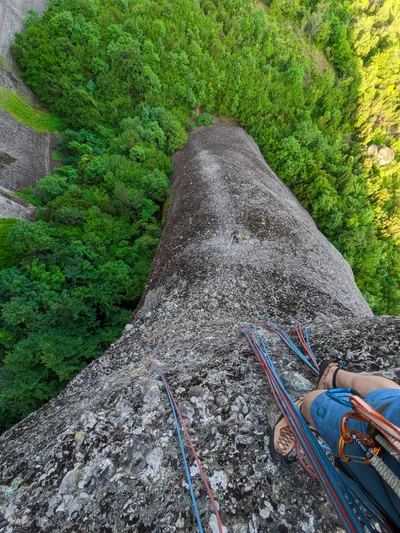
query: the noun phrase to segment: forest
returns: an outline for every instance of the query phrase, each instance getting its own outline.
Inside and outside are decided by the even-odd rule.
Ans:
[[[11,51],[21,70],[22,79],[36,94],[62,132],[58,150],[64,165],[39,180],[33,189],[20,194],[37,207],[38,222],[0,221],[0,428],[7,428],[59,393],[72,378],[121,334],[144,290],[149,269],[163,226],[163,205],[167,201],[172,170],[171,155],[187,142],[188,132],[221,116],[235,117],[257,143],[270,167],[282,178],[313,217],[321,231],[339,249],[353,269],[358,286],[376,314],[400,314],[400,205],[398,157],[385,167],[366,155],[368,144],[387,145],[400,154],[399,77],[400,4],[394,0],[267,0],[50,0],[42,18],[31,10],[23,34],[18,34]]]

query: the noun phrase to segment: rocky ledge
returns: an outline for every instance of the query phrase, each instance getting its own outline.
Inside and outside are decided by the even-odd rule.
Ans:
[[[36,208],[6,189],[0,186],[0,218],[13,218],[23,220],[28,220],[33,221],[37,220],[36,213]]]

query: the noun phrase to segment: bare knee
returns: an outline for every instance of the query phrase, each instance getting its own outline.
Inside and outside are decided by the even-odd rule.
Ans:
[[[311,416],[311,405],[315,398],[326,391],[324,390],[316,390],[308,393],[304,398],[303,404],[302,404],[301,408],[301,412],[306,419],[309,424],[314,425],[314,423]]]

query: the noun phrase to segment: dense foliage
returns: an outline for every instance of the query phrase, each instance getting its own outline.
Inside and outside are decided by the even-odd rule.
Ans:
[[[359,93],[365,82],[363,70],[391,41],[378,41],[366,60],[352,45],[350,26],[369,14],[367,0],[351,11],[348,0],[273,0],[260,6],[253,0],[49,0],[49,9],[41,19],[32,11],[24,34],[18,35],[13,52],[22,69],[23,77],[50,111],[64,120],[68,128],[63,135],[60,148],[67,165],[39,181],[31,194],[38,206],[39,223],[17,223],[9,232],[8,242],[22,258],[18,265],[0,272],[0,365],[0,423],[7,426],[56,394],[75,373],[104,349],[120,332],[142,292],[161,227],[160,207],[168,195],[168,179],[171,172],[170,155],[187,141],[185,130],[210,123],[211,114],[235,116],[255,139],[272,168],[286,181],[331,241],[337,245],[353,268],[359,285],[377,313],[400,313],[398,250],[390,234],[383,235],[369,183],[377,168],[363,164],[366,136],[362,127],[370,119],[356,112]],[[395,9],[388,0],[372,4],[370,10]],[[398,192],[392,178],[391,202]],[[353,136],[356,119],[362,133]]]
[[[168,121],[169,113],[156,109],[151,112],[143,106],[142,118],[126,119],[120,124],[120,134],[105,151],[105,142],[82,130],[78,133],[68,130],[63,134],[63,149],[69,164],[40,180],[31,193],[38,206],[39,223],[19,222],[8,230],[8,244],[22,259],[18,267],[0,271],[0,303],[1,307],[0,358],[4,365],[0,373],[0,417],[7,424],[27,414],[58,392],[71,378],[120,334],[142,292],[160,232],[160,224],[155,216],[161,203],[167,198],[169,176],[172,170],[170,160],[158,147],[170,151],[169,133],[164,133],[168,123],[176,138],[185,136],[184,130]]]
[[[0,219],[0,270],[12,267],[18,265],[22,257],[20,253],[13,247],[9,240],[9,234],[13,226],[19,222],[17,219],[11,219]]]
[[[400,252],[400,164],[397,157],[390,165],[379,167],[373,159],[365,156],[366,148],[369,144],[388,145],[398,154],[400,150],[400,108],[398,104],[400,96],[400,60],[399,49],[400,27],[400,3],[396,0],[384,0],[377,2],[370,0],[326,0],[317,3],[313,0],[270,0],[270,13],[287,22],[294,22],[324,53],[341,77],[344,84],[348,85],[357,105],[356,109],[351,111],[350,132],[342,137],[350,146],[344,150],[351,157],[345,157],[342,161],[346,166],[334,186],[340,196],[340,210],[343,214],[343,221],[337,228],[327,227],[319,219],[314,209],[313,215],[325,233],[342,252],[353,268],[357,282],[375,312],[382,314],[400,314]],[[347,93],[345,107],[354,101]],[[336,180],[336,172],[334,168],[330,181]],[[300,191],[294,187],[295,192],[301,195]],[[341,126],[340,133],[345,133]]]
[[[383,3],[366,3],[361,0],[355,2],[357,11],[353,31],[353,41],[356,52],[361,60],[361,83],[359,91],[359,103],[356,115],[356,123],[359,134],[365,143],[371,142],[383,145],[388,145],[400,154],[400,108],[399,104],[400,94],[400,57],[399,50],[400,28],[400,3],[395,0],[387,0]],[[382,168],[373,168],[371,160],[366,160],[365,165],[369,175],[368,186],[374,205],[377,223],[383,235],[390,237],[400,246],[400,163],[398,159],[389,165]]]

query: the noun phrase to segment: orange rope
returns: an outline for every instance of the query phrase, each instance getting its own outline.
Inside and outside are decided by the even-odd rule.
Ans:
[[[151,340],[158,341],[151,355],[147,360],[145,364],[137,370],[129,372],[131,377],[137,377],[141,372],[143,370],[151,365],[153,365],[162,376],[165,381],[165,384],[171,397],[180,421],[181,425],[193,454],[197,466],[199,470],[200,475],[210,499],[217,521],[219,533],[223,533],[223,528],[217,504],[215,500],[210,486],[207,479],[196,451],[196,449],[191,438],[184,420],[177,403],[173,395],[168,382],[164,375],[153,358],[157,353],[164,336],[170,328],[188,312],[192,308],[189,308],[183,313],[173,322],[159,334],[154,336]]]

